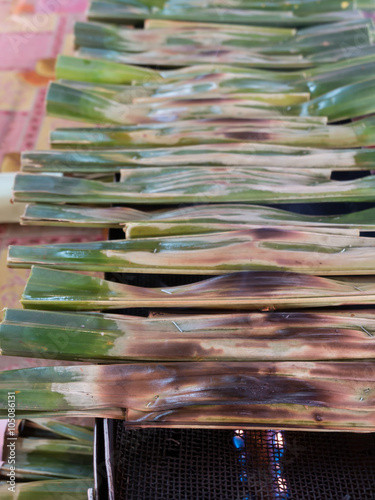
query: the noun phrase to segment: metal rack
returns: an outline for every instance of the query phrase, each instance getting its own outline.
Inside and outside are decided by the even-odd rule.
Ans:
[[[96,500],[200,500],[375,500],[375,434],[296,432],[286,431],[182,429],[136,429],[127,427],[126,422],[99,420],[96,425],[102,429],[107,429],[107,438],[102,435],[103,455],[96,460],[103,473],[103,464],[107,465],[110,481],[101,481]]]

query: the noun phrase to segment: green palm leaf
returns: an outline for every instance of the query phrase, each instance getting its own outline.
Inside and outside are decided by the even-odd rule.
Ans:
[[[335,280],[297,273],[261,272],[237,273],[213,278],[189,285],[156,289],[138,287],[102,280],[96,277],[44,268],[33,267],[21,301],[25,308],[63,310],[98,310],[140,307],[152,308],[157,307],[168,308],[185,307],[203,309],[265,309],[296,308],[364,304],[372,304],[375,299],[375,283],[370,279],[357,277],[355,281]]]

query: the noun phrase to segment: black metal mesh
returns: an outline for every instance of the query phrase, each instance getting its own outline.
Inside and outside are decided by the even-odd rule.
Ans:
[[[115,463],[116,471],[116,500],[309,500],[375,500],[375,434],[257,431],[166,429],[126,429],[125,424],[118,421],[117,426]]]

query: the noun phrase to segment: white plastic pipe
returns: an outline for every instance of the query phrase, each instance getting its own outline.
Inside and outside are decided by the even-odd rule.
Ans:
[[[23,212],[26,204],[22,203],[11,203],[12,196],[12,192],[16,173],[11,173],[0,173],[0,223],[18,223],[19,219]]]

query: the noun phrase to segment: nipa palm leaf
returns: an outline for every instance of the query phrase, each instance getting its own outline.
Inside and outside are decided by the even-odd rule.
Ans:
[[[375,281],[368,277],[358,277],[354,280],[324,278],[310,275],[284,272],[258,272],[236,273],[203,280],[199,282],[175,287],[151,288],[138,287],[104,280],[91,276],[70,272],[58,271],[47,268],[33,267],[21,300],[24,308],[62,310],[98,310],[140,307],[149,308],[177,308],[182,307],[204,309],[255,309],[268,310],[290,308],[320,307],[362,304],[372,304],[375,299]]]
[[[88,315],[26,310],[5,310],[4,322],[0,326],[0,347],[3,355],[108,363],[119,363],[131,361],[270,361],[375,359],[375,315],[361,316],[360,312],[349,310],[339,314],[303,312],[257,313],[186,316],[176,315],[150,319],[110,315]]]

